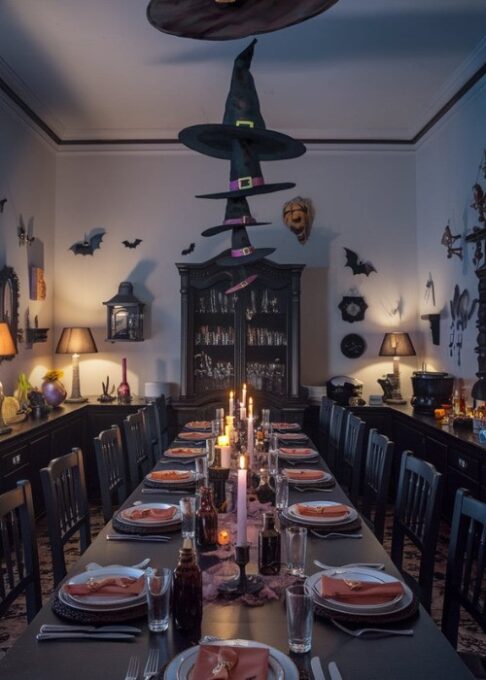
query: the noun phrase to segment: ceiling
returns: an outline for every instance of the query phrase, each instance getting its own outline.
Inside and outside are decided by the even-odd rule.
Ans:
[[[486,62],[486,0],[340,0],[330,10],[299,25],[259,37],[252,66],[267,127],[286,132],[304,140],[411,140]],[[175,140],[180,129],[191,124],[221,121],[234,57],[249,41],[206,42],[169,36],[154,29],[145,17],[148,0],[0,0],[0,76],[5,85],[39,116],[60,140]]]

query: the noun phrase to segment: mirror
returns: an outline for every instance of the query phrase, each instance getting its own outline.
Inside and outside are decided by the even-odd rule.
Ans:
[[[17,350],[18,328],[19,289],[18,278],[13,268],[5,267],[0,272],[0,320],[8,322],[16,348]],[[5,357],[5,360],[10,360],[15,357]]]

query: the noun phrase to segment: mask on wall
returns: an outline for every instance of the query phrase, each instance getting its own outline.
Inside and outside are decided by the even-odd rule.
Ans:
[[[283,219],[284,223],[297,237],[301,244],[305,244],[309,237],[315,215],[315,211],[311,199],[296,197],[283,205]]]

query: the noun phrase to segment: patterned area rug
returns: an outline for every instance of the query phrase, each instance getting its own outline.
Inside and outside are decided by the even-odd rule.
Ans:
[[[449,535],[449,526],[442,522],[439,538],[434,577],[434,586],[432,608],[432,616],[439,628],[441,624],[442,607]],[[0,620],[0,658],[5,655],[27,626],[25,611],[25,603],[22,598],[18,598],[6,616]],[[472,619],[461,610],[461,620],[458,647],[459,651],[466,651],[470,653],[486,656],[486,635]],[[38,536],[43,602],[47,601],[53,592],[52,567],[45,520],[41,520],[38,525]],[[412,575],[417,573],[418,560],[413,546],[406,546],[404,554],[404,566]],[[91,507],[91,518],[92,538],[96,536],[104,524],[100,507]],[[67,567],[68,571],[76,562],[79,556],[78,543],[74,538],[65,549]],[[391,546],[392,513],[387,516],[384,546],[389,554]]]

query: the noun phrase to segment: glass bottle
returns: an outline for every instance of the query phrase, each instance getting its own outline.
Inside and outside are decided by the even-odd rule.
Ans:
[[[281,540],[280,533],[275,527],[275,517],[273,511],[263,513],[263,528],[260,530],[258,538],[258,563],[260,573],[264,575],[275,575],[280,572],[281,554]]]
[[[262,468],[260,471],[260,478],[258,487],[256,489],[256,494],[258,499],[260,503],[266,503],[270,502],[275,506],[275,490],[270,486],[268,472]]]
[[[217,546],[218,520],[218,515],[213,503],[212,490],[208,487],[200,487],[200,493],[201,497],[200,506],[196,514],[196,542],[199,547],[204,548],[211,548]]]
[[[179,552],[179,560],[176,569],[174,570],[172,611],[174,623],[177,629],[186,632],[200,629],[202,617],[202,574],[196,560],[191,540],[186,538]]]
[[[127,359],[123,357],[122,362],[122,381],[118,387],[117,392],[118,401],[121,403],[129,403],[131,400],[131,396],[130,387],[127,381]]]

